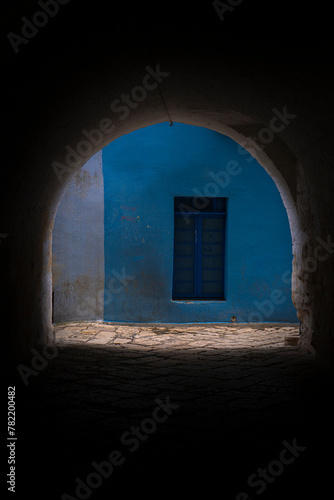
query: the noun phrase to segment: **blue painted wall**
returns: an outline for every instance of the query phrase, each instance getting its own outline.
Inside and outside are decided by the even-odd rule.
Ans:
[[[286,211],[274,182],[256,160],[229,138],[208,129],[177,123],[172,127],[166,122],[135,131],[114,141],[102,150],[104,183],[105,219],[105,269],[104,320],[109,321],[134,322],[230,322],[233,315],[239,322],[298,322],[291,298],[292,241]],[[172,301],[174,196],[220,196],[228,198],[226,245],[226,264],[225,301]]]

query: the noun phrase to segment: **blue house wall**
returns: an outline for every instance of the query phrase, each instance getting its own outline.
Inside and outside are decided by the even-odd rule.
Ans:
[[[185,323],[192,322],[230,322],[234,315],[237,322],[298,322],[291,298],[292,241],[287,215],[279,193],[272,179],[256,160],[231,139],[209,129],[177,123],[171,127],[167,122],[150,126],[120,137],[102,150],[104,184],[105,232],[105,270],[104,321]],[[172,300],[174,215],[174,200],[175,196],[227,197],[225,284],[225,300]]]

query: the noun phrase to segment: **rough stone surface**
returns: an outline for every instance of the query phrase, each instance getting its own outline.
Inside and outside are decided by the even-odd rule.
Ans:
[[[114,469],[109,479],[103,479],[100,487],[93,490],[92,499],[145,494],[150,498],[197,494],[211,496],[219,489],[222,498],[235,499],[242,491],[257,499],[256,487],[246,483],[251,475],[280,457],[284,441],[306,447],[267,487],[261,498],[303,498],[304,492],[318,492],[320,498],[328,476],[327,452],[333,444],[327,394],[331,381],[316,363],[313,355],[295,346],[285,345],[285,338],[297,335],[296,325],[266,324],[246,327],[242,325],[131,325],[96,323],[68,323],[55,326],[57,356],[49,360],[46,368],[30,378],[27,388],[18,377],[18,406],[21,443],[20,454],[24,467],[23,477],[36,475],[36,484],[27,483],[24,490],[36,498],[60,498],[64,492],[75,497],[76,477],[85,480],[94,470],[92,463],[105,461],[114,449],[121,452],[126,462]],[[177,405],[163,422],[152,423],[152,415],[158,404],[157,400]],[[133,427],[138,427],[144,440],[131,436]]]

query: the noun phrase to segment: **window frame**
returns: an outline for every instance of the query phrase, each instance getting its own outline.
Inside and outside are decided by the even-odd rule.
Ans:
[[[189,210],[183,211],[175,209],[177,199],[182,200],[178,205],[179,206],[188,198],[191,200],[201,197],[174,197],[174,229],[173,252],[173,271],[172,294],[172,300],[181,301],[206,300],[217,301],[225,301],[225,266],[226,244],[226,226],[227,204],[227,198],[220,197],[223,201],[223,208],[217,212],[217,201],[218,197],[210,197],[213,201],[212,206],[212,211],[204,209],[193,209],[194,203],[188,205]],[[175,293],[175,285],[178,281],[175,278],[175,270],[180,269],[187,269],[185,268],[175,268],[175,249],[176,217],[194,217],[194,266],[188,269],[194,270],[194,293]],[[221,280],[212,280],[211,282],[220,282],[221,286],[222,292],[218,293],[202,293],[202,284],[211,280],[202,280],[202,264],[203,250],[202,246],[203,242],[203,230],[202,223],[204,218],[219,218],[223,221],[222,228],[222,254],[217,256],[222,258],[221,267]],[[220,269],[219,268],[205,268],[208,270]],[[201,199],[207,200],[206,197]]]

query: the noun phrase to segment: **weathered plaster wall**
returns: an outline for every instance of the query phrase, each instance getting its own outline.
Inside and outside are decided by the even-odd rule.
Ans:
[[[299,322],[291,298],[292,243],[288,217],[279,192],[273,180],[259,163],[233,140],[210,129],[177,123],[172,128],[165,122],[135,131],[112,142],[102,150],[105,193],[105,308],[104,319],[109,321],[170,322],[230,322],[232,316],[236,316],[238,322],[280,321]],[[174,203],[174,196],[217,196],[228,197],[226,248],[226,301],[199,300],[189,301],[172,300]]]
[[[102,162],[102,155],[99,151],[76,174],[64,194],[56,215],[53,231],[53,258],[52,275],[54,299],[54,322],[77,320],[103,319],[103,296],[104,276],[104,212]]]

